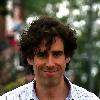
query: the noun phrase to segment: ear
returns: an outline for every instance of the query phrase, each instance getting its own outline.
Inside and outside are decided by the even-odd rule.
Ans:
[[[29,65],[33,65],[33,59],[29,58],[27,58],[27,61]]]
[[[70,57],[66,57],[66,63],[69,63],[70,61]]]

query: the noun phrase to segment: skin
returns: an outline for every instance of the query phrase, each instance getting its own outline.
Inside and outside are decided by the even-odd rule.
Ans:
[[[65,57],[64,50],[64,46],[62,40],[58,37],[56,37],[55,40],[56,40],[51,46],[50,50],[48,51],[47,51],[45,46],[45,42],[42,42],[40,46],[40,51],[35,55],[33,59],[27,59],[29,64],[32,65],[33,65],[34,73],[35,73],[36,85],[36,91],[38,96],[40,100],[65,100],[66,96],[66,93],[67,95],[69,91],[68,84],[67,85],[64,81],[64,73],[66,65],[66,63],[69,63],[70,59],[70,57]]]

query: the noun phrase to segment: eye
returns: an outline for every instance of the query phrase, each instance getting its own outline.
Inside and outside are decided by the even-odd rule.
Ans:
[[[43,51],[36,53],[36,56],[40,58],[46,58],[48,55],[49,54],[45,51],[41,52]]]
[[[53,56],[57,58],[58,57],[62,56],[63,55],[63,51],[54,51],[53,54]]]

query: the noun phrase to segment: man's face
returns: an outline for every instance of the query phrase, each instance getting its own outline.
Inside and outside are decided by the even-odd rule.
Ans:
[[[45,42],[40,45],[40,51],[38,52],[37,53],[34,57],[34,59],[32,59],[29,61],[28,62],[32,64],[30,65],[33,65],[34,72],[35,74],[36,82],[38,82],[42,84],[43,85],[47,86],[56,85],[63,80],[63,75],[65,70],[66,64],[67,62],[68,64],[70,59],[66,57],[65,56],[64,51],[64,47],[63,42],[60,38],[56,37],[55,40],[56,40],[51,46],[51,47],[49,51],[47,51],[45,46]]]

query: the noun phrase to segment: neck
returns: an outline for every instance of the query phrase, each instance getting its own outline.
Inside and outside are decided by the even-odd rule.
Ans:
[[[36,93],[39,98],[39,100],[65,100],[69,92],[69,88],[68,84],[63,81],[65,80],[61,81],[62,82],[58,84],[58,85],[50,87],[44,87],[39,84],[36,83]]]

